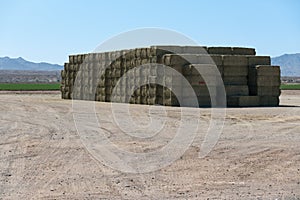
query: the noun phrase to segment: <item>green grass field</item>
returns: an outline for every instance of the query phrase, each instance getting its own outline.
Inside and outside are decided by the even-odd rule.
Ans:
[[[283,86],[282,84],[280,88],[283,90],[300,90],[300,84],[283,84]]]
[[[0,83],[0,90],[17,91],[29,91],[46,90],[59,90],[60,88],[60,84],[58,83],[53,84],[49,84],[45,83],[46,84],[38,83]]]

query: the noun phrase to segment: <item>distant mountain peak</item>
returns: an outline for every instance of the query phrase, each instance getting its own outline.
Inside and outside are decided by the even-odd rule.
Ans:
[[[280,56],[276,57],[274,57],[270,60],[272,60],[272,65],[279,65],[281,68],[281,76],[300,76],[300,53],[295,53],[293,54],[284,54]]]
[[[21,57],[18,57],[17,60],[26,60]]]
[[[52,64],[44,62],[38,63],[36,63],[28,61],[21,57],[15,58],[11,58],[6,56],[1,58],[0,59],[0,70],[23,70],[42,71],[53,71],[62,70],[63,68],[63,66],[56,64]]]

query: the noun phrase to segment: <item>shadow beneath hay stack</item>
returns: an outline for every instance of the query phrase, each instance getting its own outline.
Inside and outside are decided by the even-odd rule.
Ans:
[[[300,105],[280,105],[277,107],[300,107]]]

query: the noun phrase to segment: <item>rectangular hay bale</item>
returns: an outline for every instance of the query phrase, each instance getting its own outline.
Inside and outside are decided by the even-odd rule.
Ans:
[[[248,66],[248,60],[246,56],[240,55],[224,55],[223,58],[223,63],[224,67],[229,66]]]
[[[218,65],[222,65],[222,57],[220,56],[214,56],[198,54],[165,54],[163,57],[163,64],[171,66],[175,65],[180,66],[182,66],[192,64],[205,64]]]
[[[232,54],[235,55],[256,55],[256,52],[254,48],[250,48],[236,47],[232,47]]]
[[[232,48],[230,47],[208,47],[208,53],[210,54],[214,54],[227,55],[231,55],[232,53]]]
[[[248,85],[228,85],[226,86],[225,84],[225,88],[226,96],[249,96],[249,90]]]
[[[227,106],[232,107],[248,107],[259,106],[260,104],[260,97],[258,96],[231,96],[227,98]]]
[[[219,67],[213,64],[190,64],[192,65],[187,65],[182,68],[182,71],[183,75],[188,76],[200,75],[205,76],[215,76],[222,73],[223,70],[220,70]]]
[[[280,86],[281,82],[280,77],[278,76],[249,76],[249,86]]]
[[[249,86],[249,91],[250,95],[265,96],[280,96],[281,92],[280,87],[278,86]]]
[[[247,85],[248,81],[248,80],[247,76],[224,76],[223,79],[224,85]]]
[[[278,76],[279,78],[280,74],[280,66],[263,65],[258,65],[254,67],[249,69],[249,73],[252,73],[248,75],[252,76]]]
[[[242,66],[234,65],[226,65],[228,66],[224,66],[223,73],[223,75],[224,77],[229,76],[248,76],[248,66],[246,65],[240,65]]]
[[[248,60],[248,66],[251,67],[255,67],[257,65],[271,65],[271,60],[270,56],[247,56]]]
[[[279,106],[279,103],[280,101],[278,96],[260,96],[260,106]]]

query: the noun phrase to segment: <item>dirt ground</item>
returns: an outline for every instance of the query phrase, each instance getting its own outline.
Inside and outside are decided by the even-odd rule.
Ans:
[[[72,111],[72,102],[68,100],[61,100],[59,94],[23,94],[0,94],[0,199],[300,199],[300,91],[283,91],[281,97],[281,106],[264,108],[227,108],[225,126],[217,144],[205,158],[198,158],[200,146],[206,131],[210,117],[210,109],[200,108],[200,114],[201,124],[198,134],[192,144],[182,157],[166,167],[154,172],[137,174],[120,172],[109,167],[98,161],[85,149],[75,128]],[[109,104],[97,102],[96,107],[97,115],[113,142],[122,148],[140,152],[155,150],[168,142],[176,128],[176,124],[180,119],[180,108],[166,108],[169,120],[164,131],[166,135],[158,144],[152,141],[148,143],[134,142],[122,133],[113,121]],[[130,105],[130,109],[134,118],[146,119],[149,106],[139,105]]]

